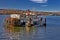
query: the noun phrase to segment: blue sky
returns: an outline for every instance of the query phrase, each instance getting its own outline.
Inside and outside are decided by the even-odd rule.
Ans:
[[[0,9],[16,9],[27,10],[28,9],[38,11],[60,11],[60,0],[0,0]]]

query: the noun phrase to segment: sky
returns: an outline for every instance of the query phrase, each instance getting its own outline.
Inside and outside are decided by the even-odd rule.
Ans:
[[[25,10],[29,9],[35,11],[60,11],[60,0],[0,0],[0,9],[16,9],[21,10]]]

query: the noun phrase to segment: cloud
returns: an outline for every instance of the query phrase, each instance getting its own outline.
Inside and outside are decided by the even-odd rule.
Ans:
[[[36,3],[47,3],[48,0],[29,0]]]

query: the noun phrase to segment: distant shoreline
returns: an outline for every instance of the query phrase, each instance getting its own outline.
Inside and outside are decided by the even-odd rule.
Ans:
[[[26,14],[27,12],[27,10],[18,10],[6,9],[0,9],[0,15],[4,15],[13,14]],[[32,11],[31,10],[29,11],[33,14],[34,13],[36,15],[42,15],[47,16],[51,14],[54,14],[60,16],[60,12],[44,12]]]

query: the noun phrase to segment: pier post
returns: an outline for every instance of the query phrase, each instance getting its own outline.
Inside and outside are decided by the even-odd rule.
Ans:
[[[40,19],[40,26],[42,26],[42,16]]]
[[[45,23],[44,21],[43,25],[46,26],[46,19],[45,17]]]

